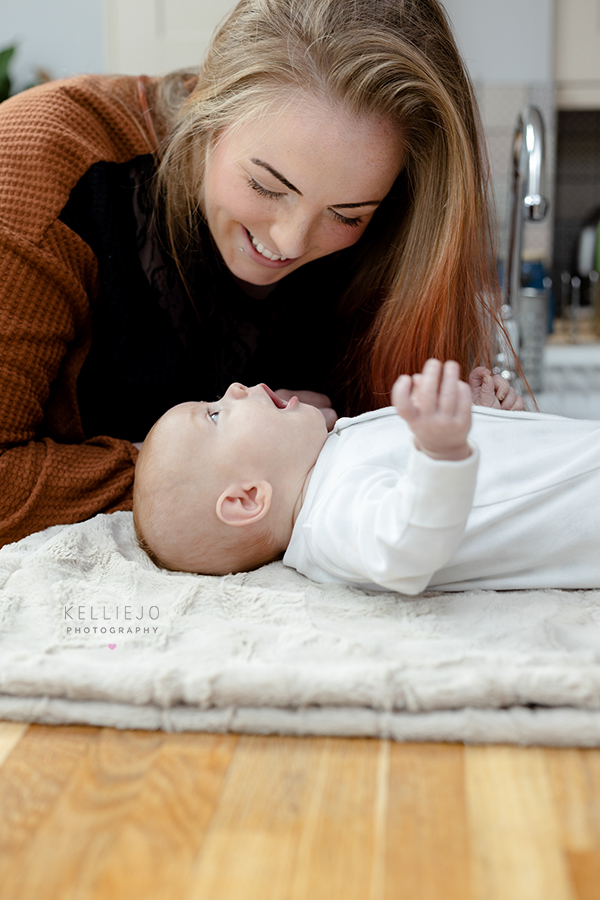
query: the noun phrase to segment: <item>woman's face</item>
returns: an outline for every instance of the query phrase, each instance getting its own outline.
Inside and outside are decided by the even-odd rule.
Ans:
[[[350,246],[358,241],[379,205],[391,188],[402,166],[404,146],[400,132],[386,119],[355,119],[338,109],[304,97],[253,123],[226,130],[220,135],[207,159],[202,204],[211,233],[226,264],[235,277],[255,285],[270,285],[306,263]]]

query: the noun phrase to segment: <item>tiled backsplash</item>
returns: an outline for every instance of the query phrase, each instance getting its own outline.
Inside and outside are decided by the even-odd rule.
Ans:
[[[563,345],[554,344],[546,347],[544,352],[545,362],[543,382],[543,390],[536,398],[541,411],[565,416],[573,418],[600,419],[600,344]]]

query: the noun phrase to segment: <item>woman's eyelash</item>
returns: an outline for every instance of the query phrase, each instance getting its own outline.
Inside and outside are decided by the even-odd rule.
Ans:
[[[272,199],[279,199],[282,195],[282,193],[272,191],[265,188],[253,178],[251,177],[248,182],[251,188],[262,196]]]
[[[350,218],[342,215],[332,209],[331,210],[336,221],[351,227],[357,227],[363,222],[361,217]]]

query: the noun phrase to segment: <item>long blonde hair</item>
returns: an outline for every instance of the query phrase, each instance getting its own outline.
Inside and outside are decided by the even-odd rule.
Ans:
[[[241,0],[215,35],[193,90],[187,95],[176,76],[163,82],[162,104],[172,123],[156,179],[170,247],[178,261],[194,246],[203,176],[202,164],[212,137],[222,129],[253,120],[291,90],[301,90],[319,100],[340,104],[351,116],[386,116],[403,128],[407,151],[405,168],[354,250],[350,283],[337,305],[340,317],[367,314],[371,323],[367,334],[358,336],[349,349],[341,378],[352,385],[356,408],[388,404],[392,383],[401,372],[418,372],[429,356],[458,359],[464,376],[472,365],[492,362],[500,299],[495,276],[487,162],[473,89],[457,49],[444,9],[436,0]]]

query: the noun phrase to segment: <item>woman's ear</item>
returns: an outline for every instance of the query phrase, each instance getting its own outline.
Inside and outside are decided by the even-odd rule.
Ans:
[[[226,524],[233,525],[246,525],[255,523],[264,517],[269,511],[272,500],[272,485],[266,481],[260,481],[256,483],[231,483],[220,495],[216,503],[216,513],[219,519]]]

